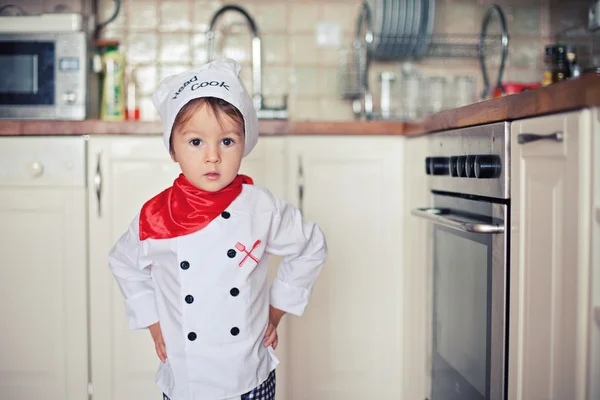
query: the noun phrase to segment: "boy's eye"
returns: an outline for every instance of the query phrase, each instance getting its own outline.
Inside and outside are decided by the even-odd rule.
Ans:
[[[193,146],[198,146],[203,142],[199,139],[195,138],[190,140],[190,144]]]
[[[229,138],[226,138],[222,140],[223,145],[228,146],[230,146],[234,144],[235,143],[233,139]]]

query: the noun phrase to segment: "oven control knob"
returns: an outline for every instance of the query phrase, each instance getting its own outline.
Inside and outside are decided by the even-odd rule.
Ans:
[[[452,156],[451,158],[450,156],[449,171],[451,176],[454,177],[458,177],[458,169],[457,171],[458,158],[460,157],[456,156]]]
[[[456,165],[457,175],[459,177],[466,177],[465,165],[466,163],[466,156],[458,156]]]
[[[487,179],[498,178],[501,173],[502,167],[501,158],[497,155],[479,155],[475,157],[475,177],[479,179]]]
[[[72,105],[76,103],[77,97],[76,93],[72,91],[68,91],[63,94],[63,99],[64,103],[68,105]]]
[[[475,162],[476,156],[474,155],[469,155],[466,157],[465,164],[465,176],[468,178],[474,178],[476,177],[475,172]]]
[[[431,175],[449,175],[449,157],[431,157],[429,162],[430,166],[429,165]]]
[[[425,165],[426,175],[431,175],[431,167],[430,165],[431,159],[430,157],[426,157],[425,161]]]

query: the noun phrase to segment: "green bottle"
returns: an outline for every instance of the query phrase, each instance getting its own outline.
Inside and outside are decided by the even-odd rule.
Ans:
[[[107,121],[121,121],[125,119],[124,73],[125,67],[125,62],[124,58],[118,49],[118,45],[112,44],[107,46],[102,58],[103,62],[104,74],[100,118]]]

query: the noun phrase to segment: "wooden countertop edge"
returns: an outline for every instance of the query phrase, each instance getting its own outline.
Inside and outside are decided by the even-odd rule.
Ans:
[[[424,119],[422,123],[422,129],[412,132],[405,132],[405,134],[422,134],[503,121],[509,121],[580,109],[588,107],[600,105],[600,74],[590,73],[573,80],[558,83],[517,94],[484,101],[460,108],[441,112]]]
[[[40,135],[97,135],[101,134],[108,135],[116,134],[121,135],[162,135],[162,126],[160,122],[123,121],[117,122],[112,122],[97,120],[71,121],[36,120],[5,120],[0,122],[0,136],[13,135],[17,136]],[[297,121],[275,120],[260,120],[259,125],[260,135],[403,135],[404,122],[390,121]]]

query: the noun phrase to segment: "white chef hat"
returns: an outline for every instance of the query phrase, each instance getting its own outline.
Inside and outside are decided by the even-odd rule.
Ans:
[[[258,121],[256,112],[251,99],[239,77],[240,65],[232,59],[222,59],[211,62],[176,75],[169,76],[163,80],[152,97],[153,104],[158,109],[163,125],[163,137],[165,146],[169,150],[170,137],[173,125],[177,115],[184,105],[194,99],[204,97],[213,97],[223,99],[238,109],[244,119],[245,137],[245,148],[244,157],[249,154],[258,141]]]

